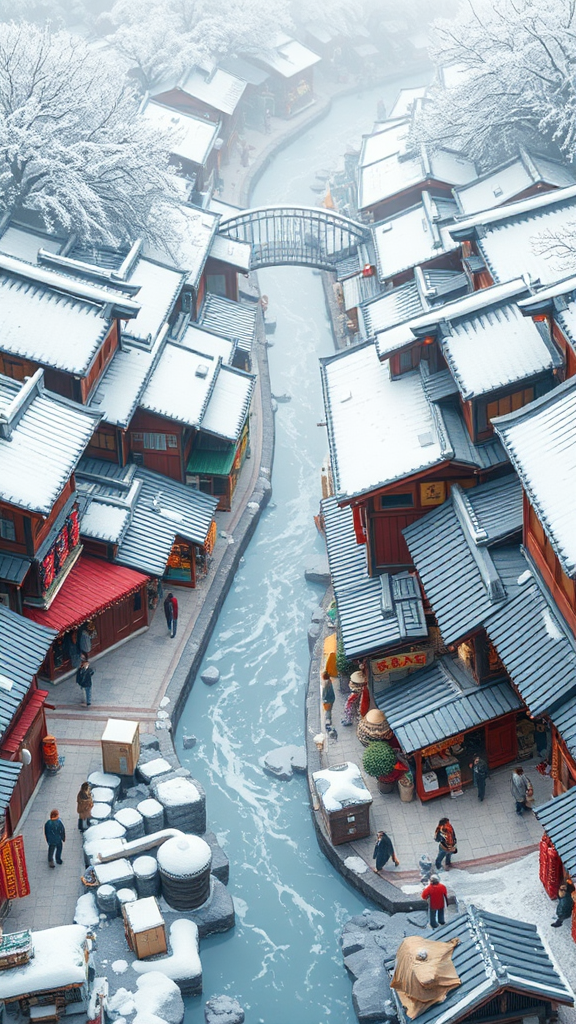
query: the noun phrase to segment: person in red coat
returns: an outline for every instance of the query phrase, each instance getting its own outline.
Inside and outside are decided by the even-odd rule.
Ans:
[[[170,600],[172,613],[171,624],[171,636],[173,639],[176,635],[178,620],[178,602],[176,598],[173,594],[169,595]]]
[[[430,925],[432,929],[438,928],[438,924],[445,925],[445,913],[444,909],[447,901],[447,889],[440,881],[438,875],[430,875],[430,883],[423,891],[421,895],[423,900],[429,901],[429,915]]]

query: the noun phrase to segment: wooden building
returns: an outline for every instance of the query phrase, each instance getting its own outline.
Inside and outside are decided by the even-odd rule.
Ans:
[[[177,81],[168,81],[157,86],[153,92],[153,99],[167,107],[203,118],[215,124],[220,124],[220,134],[222,145],[220,152],[223,163],[227,163],[243,125],[241,101],[247,82],[214,65],[206,68],[194,67]]]
[[[388,122],[382,131],[365,138],[360,159],[357,205],[359,212],[376,223],[395,214],[419,204],[424,192],[428,193],[439,202],[443,199],[452,200],[452,190],[454,186],[467,184],[477,178],[476,165],[462,154],[448,149],[440,149],[434,152],[423,146],[416,150],[408,147],[409,124],[405,118]]]
[[[268,49],[256,57],[251,56],[252,61],[265,69],[270,75],[269,82],[271,98],[272,113],[279,117],[289,119],[308,107],[314,102],[313,67],[320,62],[321,57],[298,41],[284,34],[279,34]]]
[[[220,123],[170,108],[153,101],[148,101],[141,112],[143,117],[163,133],[168,132],[174,140],[171,146],[171,163],[186,177],[193,183],[194,190],[198,192],[208,192],[214,188],[219,177],[219,157],[220,149],[218,142]]]

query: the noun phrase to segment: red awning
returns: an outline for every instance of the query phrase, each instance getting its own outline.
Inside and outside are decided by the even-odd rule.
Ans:
[[[3,739],[0,745],[2,753],[15,753],[25,738],[28,731],[32,725],[39,711],[49,694],[49,692],[44,690],[34,690],[29,693],[28,699],[20,715],[13,726],[8,733]]]
[[[80,625],[87,620],[136,591],[147,582],[148,577],[134,570],[122,567],[88,556],[81,556],[71,570],[63,586],[47,610],[25,607],[24,612],[25,616],[42,625],[56,629],[61,634]]]

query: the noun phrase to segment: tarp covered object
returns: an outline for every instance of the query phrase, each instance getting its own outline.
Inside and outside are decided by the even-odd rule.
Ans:
[[[394,974],[390,987],[395,989],[408,1017],[414,1019],[432,1005],[443,1002],[451,991],[462,984],[452,961],[452,953],[459,940],[455,939],[444,942],[425,939],[418,936],[404,938],[398,949]]]

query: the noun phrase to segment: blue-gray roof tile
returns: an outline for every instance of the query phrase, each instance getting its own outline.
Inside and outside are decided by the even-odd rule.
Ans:
[[[4,676],[13,684],[9,689],[5,686],[0,686],[0,736],[5,733],[16,711],[29,690],[33,678],[39,669],[58,631],[37,624],[31,620],[19,615],[0,604],[0,676]]]

